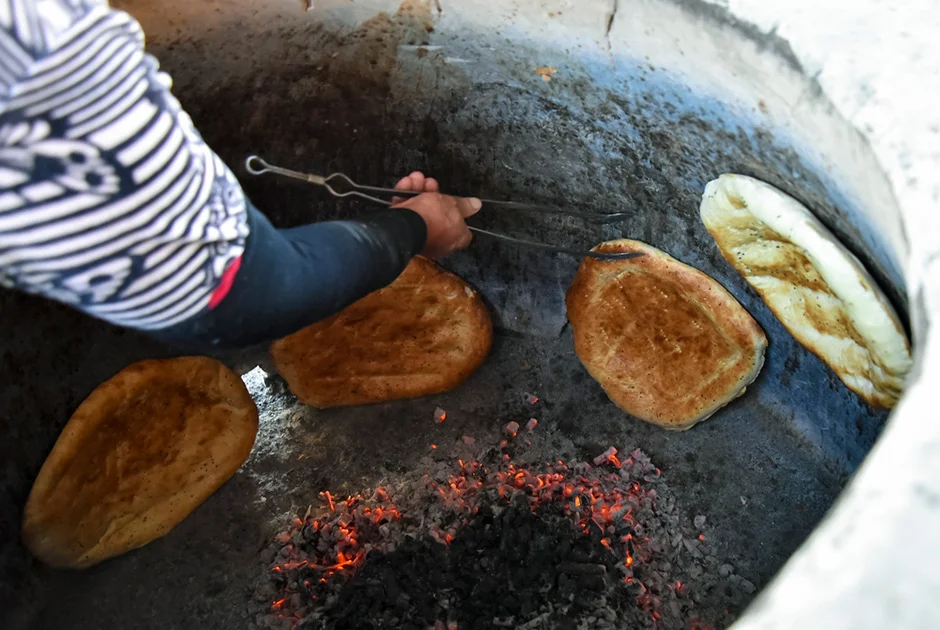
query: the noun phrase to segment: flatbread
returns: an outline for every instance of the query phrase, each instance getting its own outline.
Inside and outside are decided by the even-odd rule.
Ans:
[[[763,364],[767,341],[763,331],[745,309],[715,280],[650,245],[626,239],[599,244],[593,251],[610,252],[640,251],[647,255],[629,260],[605,261],[585,257],[567,294],[568,315],[574,334],[575,350],[585,368],[620,409],[640,419],[672,430],[685,430],[706,419],[743,392],[757,376]]]
[[[798,341],[825,362],[845,384],[872,405],[891,409],[898,401],[912,363],[909,343],[899,319],[887,298],[863,266],[803,204],[764,182],[743,175],[724,175],[707,185],[700,208],[701,218],[724,256],[760,294],[771,310]]]
[[[73,414],[39,473],[26,504],[22,532],[24,542],[36,557],[53,567],[84,568],[143,545],[167,533],[215,491],[242,465],[252,448],[258,427],[258,412],[241,379],[219,362],[202,356],[162,360],[148,360],[133,364],[96,388]]]
[[[364,404],[422,396],[447,391],[459,385],[482,364],[492,345],[492,322],[484,303],[477,293],[461,279],[422,257],[416,257],[394,283],[361,299],[340,313],[274,343],[271,352],[274,363],[294,394],[304,403],[319,408]]]

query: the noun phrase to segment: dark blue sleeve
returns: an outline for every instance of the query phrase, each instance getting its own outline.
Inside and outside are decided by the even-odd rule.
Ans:
[[[163,340],[195,348],[239,348],[275,340],[336,313],[362,297],[391,283],[425,245],[427,228],[421,216],[408,209],[392,209],[370,215],[366,220],[322,222],[285,230],[276,230],[262,213],[249,204],[248,217],[250,231],[244,255],[229,292],[214,309],[196,318],[155,333]]]

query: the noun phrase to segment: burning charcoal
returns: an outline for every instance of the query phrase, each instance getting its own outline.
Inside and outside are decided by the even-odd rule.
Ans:
[[[526,430],[529,432],[533,432],[538,424],[538,420],[534,418],[532,418],[527,422],[526,426]]]
[[[505,425],[503,429],[504,433],[511,437],[515,437],[519,430],[520,426],[516,421],[511,421]]]
[[[594,458],[593,463],[598,466],[603,464],[609,461],[612,457],[616,457],[618,451],[615,447],[611,446],[603,453]]]
[[[311,544],[316,545],[319,538],[319,533],[316,528],[308,525],[301,530],[302,536],[304,540],[307,544]]]
[[[526,402],[530,405],[534,405],[538,403],[539,401],[539,397],[535,395],[530,393],[526,393],[525,398]]]
[[[577,474],[584,474],[588,472],[591,468],[590,464],[586,462],[577,462],[570,468]]]
[[[669,490],[648,458],[639,450],[616,471],[617,449],[610,449],[596,460],[597,469],[586,463],[557,461],[523,467],[512,459],[525,453],[525,443],[513,442],[511,452],[492,448],[470,454],[474,439],[457,439],[450,454],[441,448],[420,462],[418,471],[400,476],[389,492],[368,491],[347,500],[324,494],[320,506],[287,532],[289,537],[266,548],[273,561],[283,546],[287,555],[276,561],[281,573],[264,566],[268,587],[264,616],[291,623],[298,630],[324,630],[336,627],[390,627],[419,630],[443,626],[444,630],[494,627],[494,619],[510,621],[515,628],[583,627],[589,617],[592,630],[631,628],[687,628],[692,618],[692,596],[712,590],[722,564],[698,537],[705,522],[679,515]],[[726,583],[740,599],[750,583],[730,582]],[[728,618],[692,627],[724,627]],[[508,423],[503,429],[511,435],[519,432],[519,423]],[[281,609],[271,610],[271,602],[284,601]],[[681,597],[674,585],[682,582]]]
[[[644,452],[639,449],[635,449],[631,454],[631,457],[634,461],[637,466],[641,471],[645,471],[647,469],[652,468],[652,464],[650,459]]]
[[[447,416],[446,411],[439,407],[436,407],[434,411],[434,423],[440,424],[444,422]]]

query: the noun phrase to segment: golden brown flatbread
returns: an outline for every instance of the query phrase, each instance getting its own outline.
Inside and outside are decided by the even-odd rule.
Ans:
[[[857,258],[800,202],[768,184],[747,176],[726,174],[707,184],[700,207],[701,218],[724,256],[760,294],[771,310],[798,341],[825,362],[845,384],[872,405],[891,409],[898,401],[913,363],[909,343],[899,318],[885,295]]]
[[[457,386],[482,364],[492,345],[492,322],[484,303],[477,293],[461,279],[422,257],[416,257],[394,283],[361,299],[340,313],[275,342],[270,349],[274,363],[294,394],[304,403],[319,408],[363,404],[416,397],[447,391]]]
[[[223,484],[246,460],[254,442],[258,426],[258,410],[240,378],[219,362],[205,357],[185,357],[166,360],[148,360],[133,364],[96,388],[72,415],[37,477],[26,505],[22,532],[24,542],[36,557],[50,565],[65,568],[84,568],[141,546],[167,533]]]
[[[701,272],[644,243],[623,239],[599,244],[594,251],[609,252],[639,251],[647,255],[630,260],[608,261],[585,258],[567,295],[568,316],[574,333],[575,350],[586,369],[619,408],[636,417],[669,429],[684,430],[707,418],[740,394],[757,376],[763,364],[767,340],[760,327],[747,312],[719,283]]]

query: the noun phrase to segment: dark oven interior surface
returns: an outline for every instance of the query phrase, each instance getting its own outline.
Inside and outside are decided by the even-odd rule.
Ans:
[[[482,239],[443,263],[479,289],[492,310],[498,333],[488,362],[456,391],[426,399],[320,412],[299,406],[257,351],[228,359],[245,371],[259,363],[273,375],[253,374],[248,380],[261,410],[261,427],[253,455],[239,473],[173,531],[146,547],[81,573],[55,572],[33,564],[15,538],[29,486],[70,413],[93,387],[136,358],[173,355],[173,350],[28,297],[3,293],[0,314],[7,332],[1,353],[8,386],[0,396],[4,486],[0,507],[3,535],[1,592],[16,623],[33,628],[237,628],[250,626],[258,609],[254,589],[263,577],[260,556],[275,534],[325,490],[344,497],[417,469],[433,445],[452,445],[471,435],[479,443],[499,443],[506,422],[539,418],[537,458],[589,461],[612,445],[624,453],[640,447],[661,470],[684,523],[698,522],[721,563],[733,567],[734,589],[716,576],[713,602],[700,602],[722,627],[735,617],[817,524],[876,437],[886,416],[870,409],[789,336],[756,295],[723,260],[698,219],[698,200],[705,183],[722,172],[745,172],[782,186],[825,214],[838,217],[838,199],[771,130],[748,122],[720,102],[707,99],[645,67],[621,69],[620,84],[602,86],[593,79],[599,68],[569,60],[566,72],[547,82],[534,72],[540,52],[518,47],[484,55],[485,40],[452,41],[446,51],[418,47],[430,37],[424,16],[408,13],[373,18],[354,30],[329,30],[314,22],[244,26],[235,40],[231,30],[207,31],[198,41],[184,36],[151,35],[149,49],[176,80],[177,94],[208,143],[234,168],[255,204],[281,226],[369,212],[365,206],[329,198],[321,191],[271,179],[248,179],[240,165],[248,154],[259,153],[272,162],[315,172],[343,171],[359,182],[390,186],[397,176],[419,168],[440,179],[445,191],[607,211],[632,210],[636,215],[622,226],[592,228],[559,218],[536,219],[481,213],[478,226],[571,246],[588,247],[603,239],[625,236],[649,242],[718,279],[756,317],[770,339],[766,366],[745,396],[688,433],[670,433],[623,416],[582,368],[573,350],[563,296],[579,264],[574,259],[511,248]],[[473,55],[482,61],[471,66],[452,60]],[[437,406],[447,411],[445,423],[433,422]]]

